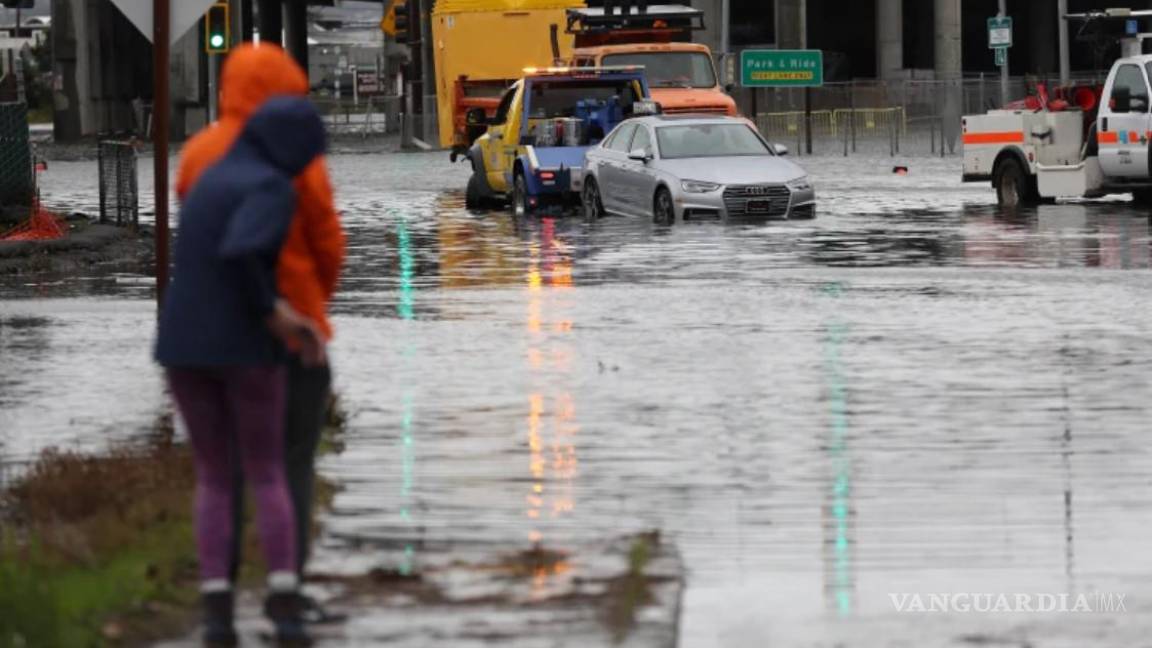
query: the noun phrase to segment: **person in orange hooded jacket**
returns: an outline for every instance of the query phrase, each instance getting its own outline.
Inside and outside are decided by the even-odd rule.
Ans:
[[[324,157],[319,157],[294,179],[297,206],[277,264],[277,285],[280,295],[299,313],[316,322],[325,342],[333,336],[326,309],[336,289],[345,252],[345,236],[338,217]],[[220,84],[220,119],[194,136],[182,149],[176,189],[181,199],[187,196],[203,172],[225,156],[241,134],[248,119],[270,98],[284,95],[305,96],[310,91],[306,72],[278,45],[246,43],[234,49],[224,63]],[[286,471],[295,510],[299,572],[302,577],[310,543],[315,453],[330,393],[331,375],[328,366],[305,366],[294,352],[289,358],[285,424],[285,449]],[[239,564],[239,543],[235,543],[233,565]],[[237,519],[241,519],[242,503],[235,503]]]

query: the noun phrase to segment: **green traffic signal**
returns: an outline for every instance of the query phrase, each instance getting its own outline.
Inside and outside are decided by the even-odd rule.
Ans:
[[[205,16],[205,51],[210,54],[223,54],[228,52],[230,47],[230,22],[229,5],[223,1],[211,6]]]

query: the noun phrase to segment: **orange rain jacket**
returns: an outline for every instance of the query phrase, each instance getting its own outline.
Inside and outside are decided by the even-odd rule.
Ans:
[[[345,236],[340,224],[324,159],[320,156],[294,180],[297,197],[297,207],[276,268],[279,292],[297,311],[315,320],[328,340],[332,337],[332,329],[327,317],[327,308],[336,288],[345,252]],[[226,60],[221,75],[220,118],[188,141],[182,151],[176,191],[181,199],[185,198],[201,174],[228,153],[248,120],[265,101],[277,95],[306,96],[309,90],[306,72],[283,50],[274,44],[246,44],[235,49]]]

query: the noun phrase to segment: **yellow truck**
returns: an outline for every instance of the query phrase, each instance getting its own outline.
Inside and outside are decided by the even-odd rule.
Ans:
[[[506,89],[523,76],[525,68],[547,66],[559,56],[566,59],[572,52],[573,36],[565,32],[567,9],[584,7],[582,0],[437,0],[432,16],[432,33],[436,75],[440,144],[456,153],[463,153],[486,128],[481,125],[468,125],[466,115],[470,109],[483,108],[489,116],[494,113]]]

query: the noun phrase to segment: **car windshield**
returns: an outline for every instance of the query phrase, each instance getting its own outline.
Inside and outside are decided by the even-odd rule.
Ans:
[[[648,52],[613,54],[604,56],[602,62],[603,66],[643,66],[650,85],[655,88],[713,88],[716,84],[716,80],[712,60],[709,55],[701,52]]]
[[[661,157],[667,159],[702,157],[752,156],[772,155],[771,151],[762,140],[747,124],[713,124],[665,126],[656,128]]]

